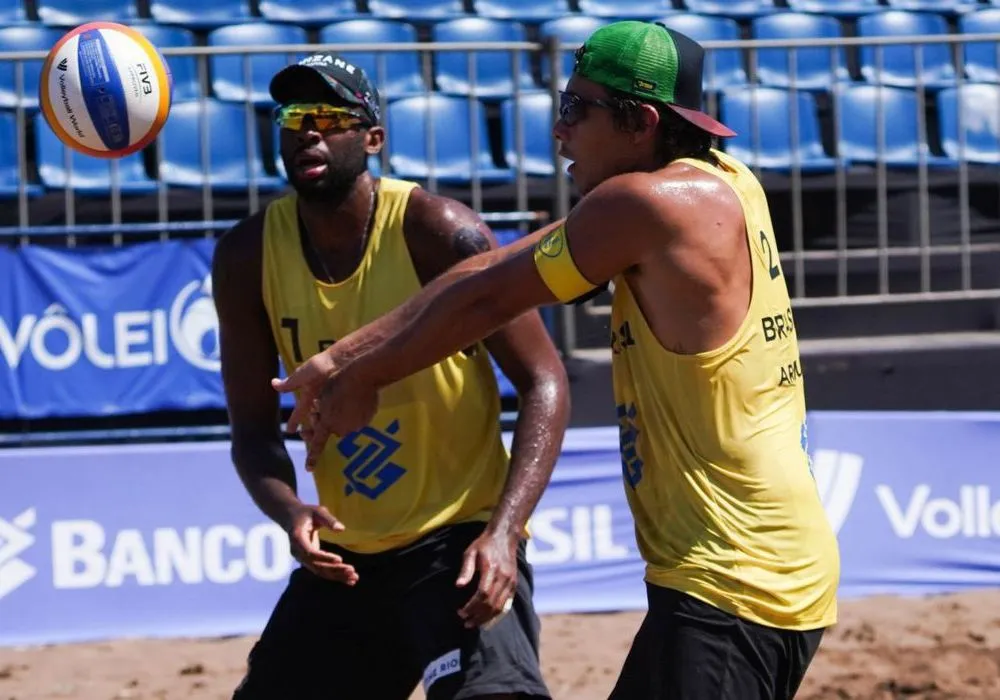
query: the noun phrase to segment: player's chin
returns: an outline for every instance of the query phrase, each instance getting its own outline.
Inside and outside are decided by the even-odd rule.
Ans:
[[[580,194],[585,195],[591,191],[595,186],[589,178],[577,171],[571,176],[572,182]]]
[[[304,198],[313,198],[324,197],[328,192],[327,180],[326,177],[316,179],[306,178],[302,178],[292,175],[289,182],[298,195]]]

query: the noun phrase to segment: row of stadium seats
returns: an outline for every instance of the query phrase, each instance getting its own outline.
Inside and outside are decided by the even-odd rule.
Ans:
[[[516,76],[521,91],[543,87],[550,78],[549,56],[542,55],[536,68],[529,53],[521,52],[518,70],[514,70],[513,53],[500,51],[477,52],[473,61],[475,84],[471,83],[469,54],[452,50],[435,54],[427,66],[417,50],[383,53],[350,53],[346,54],[373,75],[387,99],[430,90],[457,95],[474,94],[483,98],[504,98],[514,93]],[[761,85],[826,90],[835,82],[853,80],[849,50],[813,47],[798,49],[760,49],[753,58],[734,48],[709,52],[706,63],[706,88],[710,91],[749,83],[753,74]],[[959,80],[950,45],[929,43],[918,51],[914,46],[861,47],[856,56],[857,77],[866,83],[900,86],[921,84],[930,89],[952,86]],[[223,100],[269,104],[268,83],[275,72],[300,55],[271,54],[211,56],[207,59],[210,95]],[[418,41],[414,25],[390,20],[351,20],[322,26],[317,35],[320,43],[410,43]],[[271,23],[246,23],[219,27],[208,33],[206,43],[211,46],[248,46],[308,44],[306,29],[295,25]],[[840,23],[832,17],[789,12],[755,19],[751,26],[752,37],[763,39],[833,38],[842,36]],[[893,11],[860,17],[856,33],[866,37],[948,33],[944,18],[935,14]],[[471,18],[440,23],[433,30],[434,41],[526,41],[524,25],[502,20]],[[23,88],[19,94],[15,63],[0,62],[0,107],[36,107],[40,61],[24,61]],[[738,40],[740,31],[733,19],[679,13],[663,19],[671,26],[699,40]],[[962,45],[959,54],[965,78],[979,82],[1000,82],[999,51],[995,42],[975,42]],[[0,28],[0,51],[47,50],[59,37],[60,29],[34,26]],[[176,100],[202,96],[197,59],[192,56],[169,56]],[[579,43],[604,21],[592,18],[568,17],[543,23],[539,36],[558,36],[566,43]],[[185,28],[135,24],[159,47],[195,47],[195,35]],[[999,8],[968,14],[959,20],[960,31],[968,33],[1000,33]],[[572,54],[565,51],[559,71],[563,79],[572,71]]]
[[[468,16],[477,16],[535,22],[576,14],[604,17],[653,19],[668,13],[681,11],[744,18],[770,14],[788,9],[845,16],[857,16],[889,8],[938,11],[959,14],[989,5],[1000,6],[1000,0],[429,0],[326,0],[320,3],[306,3],[299,0],[218,0],[208,3],[197,0],[148,0],[148,11],[142,2],[127,0],[0,0],[0,23],[35,21],[52,26],[69,27],[98,19],[131,23],[145,18],[164,24],[204,28],[257,19],[317,26],[333,21],[357,17],[406,18],[413,21],[437,21]]]
[[[433,171],[438,181],[461,184],[472,180],[474,167],[483,183],[510,182],[519,170],[529,176],[548,177],[554,174],[552,155],[552,103],[548,93],[525,94],[519,102],[524,158],[519,169],[516,144],[514,100],[503,101],[499,110],[499,144],[491,144],[488,114],[483,102],[439,95],[409,97],[391,102],[387,113],[389,173],[405,178],[427,179],[433,166],[426,147],[428,130],[434,133]],[[958,124],[959,108],[965,128],[964,160],[973,163],[1000,164],[1000,85],[969,84],[937,93],[932,104],[933,121],[928,119],[915,90],[858,85],[843,89],[838,100],[839,153],[847,167],[883,163],[894,166],[917,166],[923,159],[929,166],[954,167],[963,155]],[[270,134],[261,133],[256,114],[232,103],[209,99],[178,103],[161,136],[159,179],[174,187],[210,187],[219,192],[247,190],[251,176],[262,191],[284,187],[285,182],[274,125]],[[743,88],[722,92],[719,115],[740,134],[722,144],[726,150],[747,162],[766,169],[790,170],[797,161],[803,172],[831,172],[837,165],[823,139],[822,109],[812,93],[771,88]],[[38,115],[34,115],[34,150],[41,185],[30,187],[30,195],[67,186],[66,152]],[[16,114],[0,111],[0,194],[9,197],[17,195],[18,167]],[[105,194],[111,186],[111,164],[73,152],[73,189],[83,194]],[[122,193],[144,193],[158,187],[140,153],[118,161]],[[203,165],[199,134],[206,133],[207,159]],[[925,129],[932,139],[921,139],[921,124],[937,123]],[[477,144],[472,148],[470,124],[476,124]]]

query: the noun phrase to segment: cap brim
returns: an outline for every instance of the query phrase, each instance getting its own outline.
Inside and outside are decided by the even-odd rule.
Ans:
[[[271,97],[279,104],[284,104],[299,99],[304,95],[316,90],[327,91],[348,103],[359,105],[363,103],[345,87],[340,85],[312,66],[294,64],[286,67],[273,76],[269,86]]]
[[[723,124],[704,113],[696,110],[683,107],[673,104],[667,104],[673,111],[686,120],[703,130],[713,135],[720,137],[729,137],[736,136],[736,132],[727,127]]]

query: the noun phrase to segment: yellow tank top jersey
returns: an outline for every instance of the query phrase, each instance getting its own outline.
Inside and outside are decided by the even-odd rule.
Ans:
[[[506,479],[509,456],[501,437],[499,391],[486,350],[480,345],[473,354],[458,353],[381,391],[378,412],[368,427],[340,439],[332,437],[313,474],[320,500],[347,528],[340,534],[322,530],[321,538],[358,552],[371,553],[405,545],[438,526],[466,521],[488,520]],[[283,365],[290,371],[317,352],[404,302],[421,287],[403,235],[404,212],[414,184],[382,177],[369,243],[359,266],[349,278],[337,284],[322,283],[311,274],[302,251],[294,192],[270,204],[265,215],[263,270],[264,300]]]
[[[812,479],[806,441],[806,413],[799,353],[791,309],[763,189],[746,166],[717,151],[723,169],[695,159],[681,161],[722,178],[738,195],[744,212],[753,273],[752,298],[747,314],[737,333],[721,347],[691,356],[666,351],[651,331],[624,277],[615,278],[612,312],[613,377],[626,493],[634,516],[638,546],[647,564],[646,579],[652,584],[677,589],[733,614],[765,625],[802,630],[828,626],[837,620],[836,593],[840,567],[838,546]]]

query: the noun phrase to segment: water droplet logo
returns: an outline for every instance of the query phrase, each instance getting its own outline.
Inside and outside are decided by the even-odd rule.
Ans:
[[[171,337],[178,352],[192,365],[202,370],[218,372],[221,368],[218,320],[212,296],[211,275],[207,275],[203,280],[192,282],[183,287],[171,306],[169,320]]]

